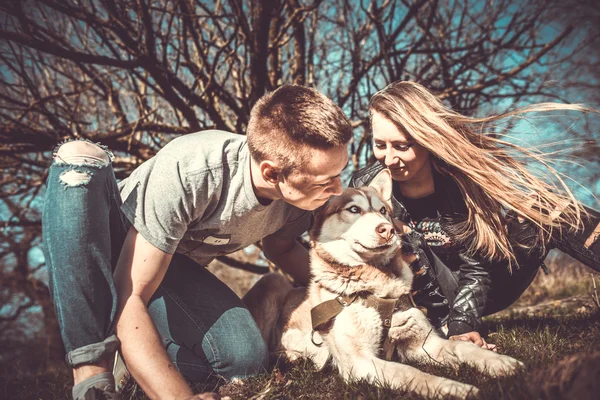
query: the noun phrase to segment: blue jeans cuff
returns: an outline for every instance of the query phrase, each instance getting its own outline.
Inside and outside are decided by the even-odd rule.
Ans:
[[[95,343],[78,348],[70,352],[65,356],[65,360],[68,366],[72,368],[82,365],[94,363],[114,354],[118,349],[120,345],[120,342],[116,335],[113,334],[100,343]]]

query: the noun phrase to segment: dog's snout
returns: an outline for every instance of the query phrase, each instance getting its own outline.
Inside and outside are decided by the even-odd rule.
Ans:
[[[395,232],[393,225],[389,223],[382,223],[377,226],[376,231],[378,235],[387,241],[391,239]]]

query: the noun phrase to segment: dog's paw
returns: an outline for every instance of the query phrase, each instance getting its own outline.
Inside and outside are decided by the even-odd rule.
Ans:
[[[480,390],[474,386],[454,381],[448,379],[444,379],[443,383],[436,388],[433,398],[442,398],[461,399],[476,398]]]
[[[485,373],[492,377],[497,377],[514,375],[516,371],[524,367],[523,363],[511,357],[505,355],[495,354],[491,360],[486,360],[484,370]]]
[[[427,336],[431,327],[423,315],[422,312],[415,308],[412,308],[408,310],[394,313],[388,335],[389,338],[392,343],[397,343],[403,341],[411,341],[417,339],[423,341]]]
[[[409,320],[403,325],[390,327],[388,334],[388,338],[391,343],[397,344],[401,342],[409,341],[420,336],[415,332],[415,327],[413,323]]]

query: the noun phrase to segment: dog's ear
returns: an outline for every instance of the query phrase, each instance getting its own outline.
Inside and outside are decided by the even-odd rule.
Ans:
[[[391,173],[388,169],[384,169],[379,172],[371,182],[368,186],[377,190],[381,197],[387,202],[391,201],[392,193],[392,178]]]

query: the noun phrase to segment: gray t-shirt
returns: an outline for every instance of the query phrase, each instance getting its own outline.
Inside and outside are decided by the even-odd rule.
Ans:
[[[121,209],[138,232],[149,242],[161,250],[171,254],[177,252],[188,256],[201,265],[208,265],[216,256],[234,252],[258,241],[271,234],[292,238],[298,237],[309,228],[311,213],[292,206],[281,200],[272,201],[268,206],[260,205],[253,189],[250,170],[250,157],[245,136],[217,130],[209,130],[186,135],[172,140],[152,158],[141,165],[126,179],[119,184],[123,204]]]

